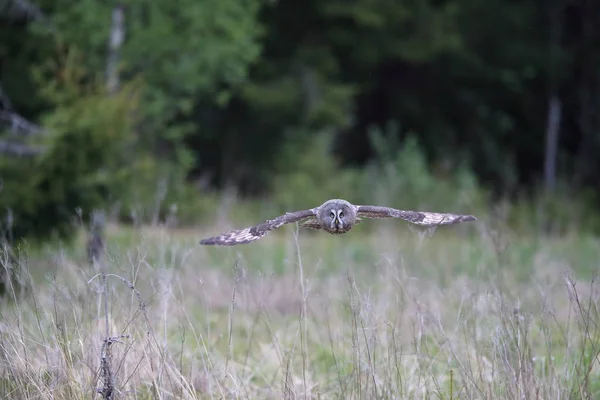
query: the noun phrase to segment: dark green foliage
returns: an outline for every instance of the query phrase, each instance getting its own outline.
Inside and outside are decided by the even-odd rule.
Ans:
[[[119,188],[119,179],[114,179],[115,171],[123,167],[128,147],[131,142],[131,124],[137,96],[134,82],[115,97],[106,96],[102,84],[86,73],[82,65],[80,55],[75,51],[69,51],[58,65],[38,71],[38,75],[54,74],[57,78],[42,86],[42,92],[47,102],[56,107],[42,118],[50,134],[35,140],[45,148],[42,154],[28,159],[18,158],[5,158],[0,165],[0,171],[4,184],[3,190],[0,194],[4,208],[1,213],[12,218],[11,226],[4,226],[13,238],[27,237],[42,239],[54,234],[60,237],[67,237],[73,232],[78,216],[85,217],[95,208],[106,206],[109,195]]]
[[[415,136],[409,136],[405,141],[400,141],[401,129],[397,123],[391,121],[384,128],[372,127],[369,132],[370,144],[378,155],[363,168],[353,168],[341,166],[338,159],[331,157],[331,135],[323,134],[310,139],[290,141],[283,149],[272,189],[273,199],[282,211],[317,206],[325,199],[342,197],[358,204],[383,204],[398,208],[427,209],[436,209],[445,211],[466,212],[484,207],[484,193],[467,164],[444,165],[434,170],[428,166],[423,150]]]
[[[229,91],[246,78],[247,65],[258,56],[258,23],[255,17],[261,1],[186,1],[175,4],[168,1],[132,1],[125,5],[125,22],[126,40],[117,55],[120,62],[121,86],[117,94],[108,95],[104,78],[113,4],[88,1],[63,0],[52,2],[42,0],[32,6],[36,15],[17,9],[0,7],[0,19],[7,22],[0,31],[9,40],[0,49],[10,56],[2,67],[0,85],[1,107],[20,112],[40,123],[49,134],[32,138],[27,143],[44,146],[45,152],[32,158],[0,158],[2,232],[8,240],[26,237],[42,239],[54,234],[63,238],[71,236],[80,219],[86,220],[93,209],[107,209],[121,217],[138,222],[161,220],[175,212],[185,223],[211,205],[197,190],[193,191],[185,181],[191,164],[197,156],[184,146],[184,138],[199,128],[190,110],[201,100],[212,106],[226,102]],[[11,138],[10,125],[2,138]],[[21,90],[29,91],[28,96],[22,96]]]
[[[51,134],[18,140],[47,147],[41,157],[1,159],[3,227],[9,222],[15,235],[46,237],[51,232],[66,234],[79,208],[85,217],[94,208],[108,209],[121,219],[156,222],[170,217],[193,224],[217,203],[218,194],[206,195],[208,188],[236,187],[242,195],[273,198],[280,207],[305,206],[335,195],[363,202],[383,201],[406,206],[483,207],[485,189],[493,191],[492,203],[506,196],[514,199],[525,193],[528,202],[540,200],[540,209],[520,202],[511,219],[521,221],[526,214],[538,229],[563,231],[573,215],[588,215],[599,192],[600,60],[598,53],[600,5],[593,2],[474,0],[431,1],[361,0],[346,1],[184,0],[174,3],[167,0],[133,0],[123,3],[125,37],[118,51],[120,91],[112,97],[104,90],[112,15],[116,2],[40,0],[27,12],[12,6],[0,9],[0,110],[10,110],[42,125]],[[559,191],[540,195],[550,97],[560,100],[562,115],[556,163],[558,187],[566,193],[592,193],[576,203],[579,213],[565,213]],[[387,124],[399,120],[401,130]],[[554,215],[563,222],[547,221]],[[385,133],[373,133],[373,125]]]

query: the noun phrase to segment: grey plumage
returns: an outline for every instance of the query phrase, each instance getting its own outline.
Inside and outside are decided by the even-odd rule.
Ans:
[[[302,227],[318,230],[323,230],[332,234],[342,234],[351,230],[356,224],[361,222],[361,217],[372,219],[396,218],[405,220],[418,225],[427,226],[446,225],[477,220],[473,215],[462,215],[401,210],[387,207],[367,205],[354,205],[343,199],[331,199],[319,206],[311,209],[288,213],[254,226],[243,229],[226,232],[217,236],[202,240],[199,244],[208,245],[223,245],[228,246],[253,242],[265,236],[271,231],[289,223],[302,222]]]

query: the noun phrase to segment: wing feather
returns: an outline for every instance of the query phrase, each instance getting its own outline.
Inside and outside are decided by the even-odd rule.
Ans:
[[[203,245],[212,245],[229,246],[249,243],[257,240],[265,236],[271,231],[280,227],[285,224],[297,222],[316,215],[316,209],[311,209],[294,212],[284,214],[272,220],[268,220],[260,224],[250,227],[238,230],[234,230],[212,237],[201,240],[199,243]]]
[[[317,218],[316,218],[313,217],[308,219],[302,223],[302,227],[315,230],[320,230],[323,228],[322,227]]]
[[[418,211],[402,210],[387,207],[364,205],[357,206],[357,214],[362,217],[376,219],[393,218],[397,218],[405,220],[415,224],[426,226],[444,225],[455,224],[463,222],[474,221],[478,219],[471,215],[461,215],[446,213],[438,213]]]

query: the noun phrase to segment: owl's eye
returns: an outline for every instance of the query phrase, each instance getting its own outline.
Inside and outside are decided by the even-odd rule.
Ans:
[[[331,211],[330,216],[333,218],[335,218],[335,215],[334,211]]]
[[[344,215],[343,211],[340,211],[339,216],[341,218],[343,218]]]

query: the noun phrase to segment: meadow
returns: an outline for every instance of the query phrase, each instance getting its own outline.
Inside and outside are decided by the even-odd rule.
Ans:
[[[358,226],[346,235],[330,235],[287,226],[250,245],[217,248],[199,246],[197,241],[234,225],[178,229],[108,225],[107,253],[100,265],[90,266],[85,256],[84,234],[72,245],[49,244],[41,248],[20,249],[20,285],[9,286],[9,294],[0,305],[0,399],[87,399],[96,398],[175,399],[600,399],[600,288],[597,281],[600,256],[600,239],[574,231],[557,237],[518,233],[483,219],[473,223],[427,230],[410,228],[401,221],[371,221]],[[3,252],[2,269],[14,267]]]

